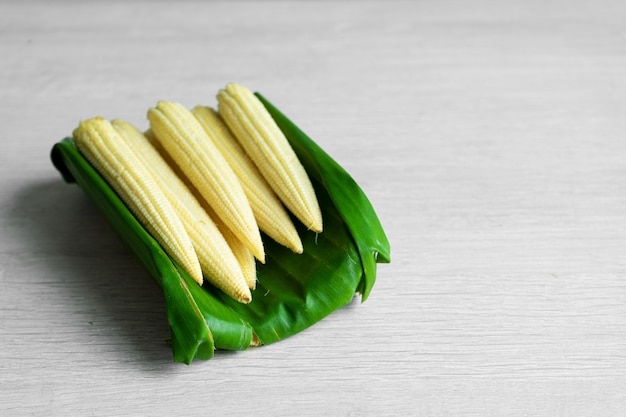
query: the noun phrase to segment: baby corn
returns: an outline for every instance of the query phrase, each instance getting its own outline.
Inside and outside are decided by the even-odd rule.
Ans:
[[[220,117],[214,109],[202,106],[196,106],[192,111],[216,146],[224,156],[237,176],[249,201],[259,227],[266,234],[280,244],[289,248],[296,253],[302,253],[303,247],[299,236],[291,219],[273,190],[238,143]]]
[[[251,301],[251,294],[248,285],[238,261],[226,240],[212,220],[189,189],[148,140],[136,127],[126,121],[114,120],[110,123],[141,159],[176,211],[191,239],[198,257],[204,276],[207,280],[233,298],[246,304]]]
[[[100,117],[96,117],[81,122],[73,132],[73,138],[78,150],[103,177],[147,230],[171,257],[198,283],[202,285],[203,279],[200,264],[188,234],[172,206],[139,158],[112,126],[110,122]]]
[[[215,224],[228,244],[238,262],[243,274],[245,280],[249,289],[253,290],[256,288],[257,276],[255,259],[251,252],[230,230],[219,218],[205,201],[201,199],[199,199],[202,206],[210,218],[214,219]]]
[[[284,204],[308,228],[318,233],[322,231],[322,216],[314,190],[307,174],[284,135],[257,97],[248,89],[232,82],[219,92],[217,96],[219,112],[237,139]]]
[[[203,128],[190,111],[180,104],[160,100],[156,107],[149,110],[148,115],[151,130],[159,143],[177,164],[201,195],[215,211],[218,216],[261,262],[265,262],[265,255],[259,229],[245,194],[237,177],[219,151],[207,135]]]
[[[186,178],[178,166],[165,151],[155,137],[152,131],[149,129],[144,132],[145,137],[188,188],[208,215],[214,222],[228,244],[239,263],[245,279],[250,289],[255,289],[257,279],[255,258],[250,250],[239,240],[216,214],[197,190]]]

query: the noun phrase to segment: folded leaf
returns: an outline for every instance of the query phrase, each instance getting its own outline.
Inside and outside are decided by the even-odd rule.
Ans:
[[[51,154],[52,162],[67,182],[78,184],[96,205],[113,228],[163,290],[171,332],[173,357],[175,361],[189,364],[194,359],[210,359],[215,349],[242,350],[254,344],[269,344],[298,333],[350,302],[357,291],[365,301],[375,282],[376,262],[389,262],[390,244],[368,199],[349,174],[262,96],[258,95],[289,141],[312,181],[321,207],[325,232],[316,235],[294,220],[305,251],[297,255],[265,236],[266,264],[257,266],[258,283],[251,303],[246,305],[236,302],[209,284],[200,287],[169,257],[137,221],[107,184],[76,150],[71,137],[54,145]]]
[[[373,207],[361,189],[349,174],[292,122],[260,94],[255,93],[268,110],[289,141],[309,176],[319,181],[329,194],[333,203],[347,226],[358,248],[363,264],[364,275],[359,287],[363,302],[368,297],[375,281],[377,262],[384,263],[390,263],[390,245]]]

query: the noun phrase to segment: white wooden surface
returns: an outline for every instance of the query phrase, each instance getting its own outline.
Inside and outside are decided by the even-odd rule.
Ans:
[[[224,415],[239,416],[623,416],[626,405],[626,3],[619,1],[471,1],[391,2],[54,2],[1,2],[0,11],[0,416]],[[63,183],[47,157],[52,144],[70,133],[82,117],[125,118],[145,128],[145,111],[159,99],[212,104],[217,89],[234,80],[264,93],[353,174],[373,202],[392,242],[392,264],[380,266],[376,286],[366,303],[355,302],[305,332],[276,344],[247,352],[217,354],[216,359],[187,366],[173,363],[165,340],[169,335],[160,291],[119,242],[79,189]]]

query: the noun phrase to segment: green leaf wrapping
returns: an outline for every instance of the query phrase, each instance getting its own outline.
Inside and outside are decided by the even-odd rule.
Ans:
[[[390,248],[388,240],[371,204],[363,192],[350,175],[303,132],[274,106],[260,94],[255,93],[270,113],[277,124],[286,136],[301,162],[304,166],[309,176],[320,182],[330,195],[332,202],[348,228],[358,248],[363,266],[364,273],[358,291],[362,293],[363,302],[368,297],[375,281],[377,262],[390,263]]]
[[[139,223],[115,193],[77,150],[71,137],[53,145],[51,160],[67,183],[77,183],[95,204],[115,231],[136,256],[147,271],[161,287],[165,296],[168,320],[171,331],[173,359],[177,362],[190,363],[195,359],[211,359],[215,349],[242,350],[254,344],[269,344],[298,333],[350,302],[357,291],[365,301],[375,282],[376,262],[389,262],[390,248],[382,227],[368,199],[347,172],[262,96],[258,96],[287,137],[311,179],[319,200],[324,222],[324,232],[316,235],[294,220],[303,243],[304,253],[297,255],[263,235],[267,264],[257,264],[258,283],[251,304],[240,304],[209,284],[200,287],[169,257]]]

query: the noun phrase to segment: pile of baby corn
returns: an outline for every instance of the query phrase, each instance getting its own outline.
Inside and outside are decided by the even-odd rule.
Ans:
[[[109,121],[99,117],[82,121],[72,134],[78,150],[108,183],[144,227],[172,258],[200,285],[206,280],[239,302],[247,303],[252,300],[251,292],[256,286],[256,260],[265,263],[265,254],[260,231],[295,253],[303,253],[302,243],[288,211],[309,229],[317,233],[322,232],[322,215],[310,180],[284,135],[258,98],[248,88],[232,83],[217,93],[217,110],[202,105],[190,110],[178,103],[162,101],[148,111],[149,129],[144,133],[128,122],[120,120]]]

